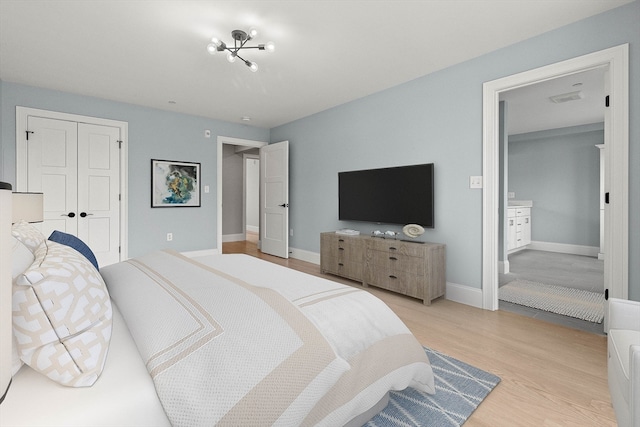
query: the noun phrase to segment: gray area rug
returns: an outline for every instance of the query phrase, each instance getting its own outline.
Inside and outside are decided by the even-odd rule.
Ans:
[[[390,399],[387,407],[367,423],[366,427],[414,427],[434,426],[441,427],[462,425],[485,398],[495,387],[500,381],[499,377],[438,352],[424,347],[434,371],[436,394],[429,395],[410,388],[398,392],[390,391]]]
[[[580,319],[600,324],[604,318],[604,294],[582,290],[522,280],[514,280],[499,288],[499,299],[508,302]]]

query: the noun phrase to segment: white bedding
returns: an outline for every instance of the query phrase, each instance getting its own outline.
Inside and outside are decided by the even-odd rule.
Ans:
[[[93,386],[88,388],[78,388],[66,387],[54,382],[25,365],[15,375],[5,401],[0,406],[0,426],[17,426],[83,426],[142,426],[171,426],[158,399],[154,386],[118,309],[113,304],[113,331],[106,364],[101,376]]]
[[[183,257],[176,253],[158,252],[105,268],[102,272],[112,297],[121,311],[149,371],[168,417],[175,426],[216,425],[315,425],[340,426],[375,405],[390,390],[400,390],[410,385],[426,392],[434,392],[432,370],[423,349],[406,327],[385,304],[367,292],[285,268],[244,255],[221,255],[205,260],[206,266]]]
[[[410,386],[433,393],[433,375],[424,351],[406,327],[385,304],[367,292],[289,269],[244,255],[220,255],[190,260],[176,253],[160,252],[102,269],[113,301],[113,332],[104,371],[92,388],[73,388],[59,385],[25,365],[16,374],[6,399],[0,406],[0,426],[149,426],[243,425],[312,425],[341,426],[358,417],[358,422],[368,419],[380,406],[389,390],[399,390]],[[189,367],[191,354],[208,353]],[[194,319],[207,327],[193,329]],[[189,309],[205,309],[194,317]],[[169,328],[178,330],[178,338],[168,333]],[[204,384],[204,389],[191,388],[195,383]],[[201,338],[207,345],[188,339]],[[185,338],[187,329],[196,333]],[[172,284],[168,293],[167,280]]]

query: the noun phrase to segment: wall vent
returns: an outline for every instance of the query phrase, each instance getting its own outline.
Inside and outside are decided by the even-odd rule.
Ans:
[[[549,97],[550,100],[555,103],[561,103],[578,100],[583,98],[584,97],[581,91],[577,91],[573,92],[562,94],[557,95]]]

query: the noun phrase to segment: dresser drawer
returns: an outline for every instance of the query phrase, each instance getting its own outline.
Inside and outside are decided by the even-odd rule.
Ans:
[[[424,281],[412,274],[401,271],[393,272],[383,269],[372,268],[365,268],[365,284],[374,286],[389,290],[420,299],[424,298]]]
[[[413,275],[420,276],[425,275],[425,263],[424,258],[420,257],[406,255],[400,252],[372,250],[367,250],[366,261],[367,268],[382,268],[387,270],[390,272],[406,272]]]
[[[408,256],[423,257],[425,253],[425,244],[421,244],[409,242],[404,242],[396,240],[391,240],[376,238],[372,238],[368,247],[371,249],[379,251],[384,251],[390,253],[408,255]]]

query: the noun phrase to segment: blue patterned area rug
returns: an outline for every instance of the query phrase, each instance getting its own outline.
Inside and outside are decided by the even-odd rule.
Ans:
[[[451,357],[425,347],[434,372],[436,393],[432,396],[411,388],[398,392],[390,391],[390,401],[386,408],[368,422],[365,427],[414,427],[435,426],[439,427],[454,426],[461,426],[485,398],[500,381],[499,377],[474,367]]]

